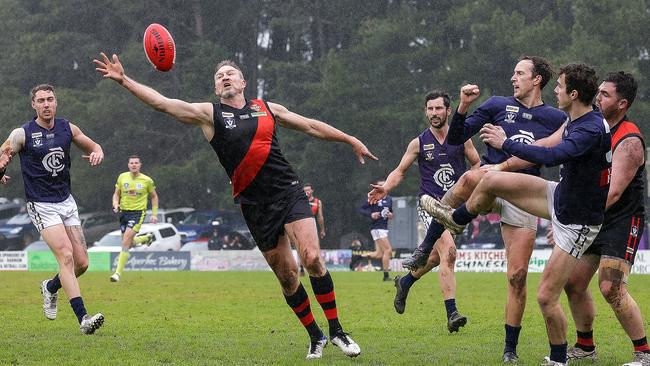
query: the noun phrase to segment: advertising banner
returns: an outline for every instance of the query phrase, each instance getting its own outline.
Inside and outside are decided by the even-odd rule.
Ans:
[[[131,252],[128,260],[125,266],[125,270],[130,271],[138,270],[145,271],[169,271],[190,270],[191,256],[190,252],[176,252],[172,251],[162,252],[141,252]],[[116,268],[119,257],[119,252],[112,252],[110,261],[111,265],[110,268],[113,272]]]
[[[10,271],[27,270],[28,268],[28,259],[25,251],[0,251],[0,270],[12,270]]]
[[[208,251],[193,251],[191,257],[191,270],[196,271],[269,271],[271,270],[261,252],[257,250],[230,250]]]
[[[59,269],[58,264],[52,252],[50,251],[32,251],[27,252],[28,260],[28,267],[30,271],[51,271],[55,272]],[[89,266],[88,271],[110,271],[110,253],[106,252],[88,252],[89,262]]]

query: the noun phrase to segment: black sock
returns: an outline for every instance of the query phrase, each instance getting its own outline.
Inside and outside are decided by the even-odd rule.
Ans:
[[[316,298],[324,312],[328,321],[330,337],[334,336],[343,330],[338,318],[338,316],[333,282],[328,270],[323,277],[314,277],[310,276],[310,281]]]
[[[635,351],[640,352],[646,353],[650,353],[650,348],[648,345],[647,341],[647,337],[643,337],[643,338],[636,340],[632,340],[633,345]]]
[[[453,297],[452,299],[450,299],[444,300],[444,302],[447,314],[447,318],[449,319],[449,318],[453,312],[457,311],[455,300]]]
[[[553,362],[554,361],[562,363],[566,363],[567,357],[567,343],[565,342],[566,343],[556,345],[550,344],[550,358]]]
[[[385,279],[389,278],[389,272],[387,271],[382,272],[384,273],[383,278]]]
[[[465,225],[472,221],[472,220],[478,216],[477,214],[473,214],[468,211],[464,202],[460,207],[453,212],[452,217],[455,222],[460,225]]]
[[[69,301],[74,312],[78,319],[78,321],[80,324],[83,318],[86,314],[87,314],[82,297],[79,297],[81,296],[70,299],[70,301]]]
[[[62,286],[61,287],[61,283],[58,272],[52,279],[48,281],[46,286],[48,291],[53,294],[54,293],[58,292],[58,291]]]
[[[285,299],[287,303],[292,309],[307,331],[312,341],[320,340],[323,336],[323,334],[320,328],[315,321],[312,313],[308,296],[301,282],[297,290],[294,294],[289,296],[285,295]]]
[[[519,335],[521,330],[521,326],[515,327],[505,324],[505,342],[504,353],[511,352],[516,353],[516,349],[518,342]]]

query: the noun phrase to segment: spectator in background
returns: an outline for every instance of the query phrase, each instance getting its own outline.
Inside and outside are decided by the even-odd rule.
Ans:
[[[359,213],[371,219],[370,228],[370,232],[375,244],[375,251],[361,255],[365,258],[376,259],[381,259],[383,274],[383,281],[391,281],[389,274],[389,264],[393,254],[391,245],[388,236],[388,221],[393,218],[392,205],[392,197],[385,195],[384,197],[371,204],[366,201],[359,209]],[[376,182],[377,185],[383,185],[385,181],[381,180]]]

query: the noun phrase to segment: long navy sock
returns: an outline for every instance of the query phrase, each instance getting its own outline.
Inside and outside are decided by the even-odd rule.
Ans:
[[[407,292],[410,288],[419,278],[413,276],[411,272],[409,272],[409,273],[400,279],[402,289],[406,290]]]
[[[454,298],[450,299],[444,300],[444,302],[447,314],[447,318],[449,318],[452,313],[456,311],[457,311],[455,300]]]
[[[460,225],[466,225],[472,221],[472,220],[478,216],[477,214],[473,214],[468,211],[464,202],[462,205],[453,212],[452,217],[455,222]]]
[[[567,343],[565,342],[566,343],[556,345],[550,344],[550,358],[553,362],[554,361],[562,363],[566,363],[567,357]]]
[[[79,323],[81,323],[83,316],[87,314],[82,297],[77,297],[70,299],[70,303],[73,310],[78,319]]]
[[[422,243],[417,247],[422,251],[426,253],[431,252],[435,243],[441,236],[445,229],[443,225],[438,222],[432,219],[430,224],[425,237]]]
[[[519,335],[521,330],[521,326],[517,327],[511,326],[505,323],[505,342],[504,353],[508,352],[512,352],[516,353],[516,348],[518,343]]]
[[[46,286],[48,291],[53,294],[57,292],[57,291],[62,287],[58,272],[52,279],[48,281],[47,286]]]

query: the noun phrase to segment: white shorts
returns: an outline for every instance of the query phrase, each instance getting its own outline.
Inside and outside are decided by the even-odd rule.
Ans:
[[[81,222],[79,218],[77,206],[74,199],[71,194],[67,199],[61,202],[54,203],[48,202],[27,202],[26,207],[32,222],[38,230],[39,232],[48,227],[63,223],[64,226],[79,226]]]
[[[553,232],[553,238],[557,246],[575,258],[580,259],[583,254],[593,242],[599,232],[601,225],[590,225],[570,224],[566,225],[559,222],[556,217],[554,210],[554,192],[559,182],[548,181],[547,186],[547,201],[549,213],[551,214],[551,220]]]
[[[492,212],[500,214],[500,222],[517,227],[526,228],[536,231],[537,229],[537,217],[521,209],[509,202],[497,196]]]
[[[372,230],[371,231],[371,235],[374,241],[379,240],[377,239],[387,238],[388,236],[388,232],[390,231],[383,229],[374,229]]]

